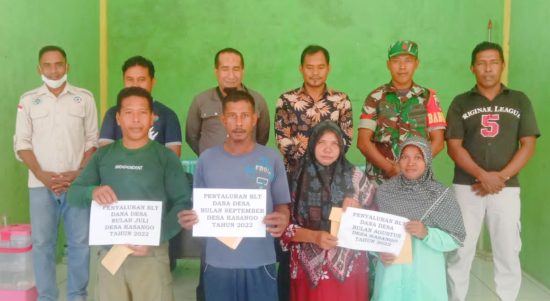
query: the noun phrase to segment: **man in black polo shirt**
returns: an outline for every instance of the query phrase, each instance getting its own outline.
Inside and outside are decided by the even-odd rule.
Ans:
[[[463,247],[450,254],[447,259],[447,264],[449,300],[465,300],[468,289],[470,270],[482,224],[485,219],[491,239],[494,262],[496,292],[500,300],[516,300],[521,284],[521,268],[519,258],[519,252],[521,248],[520,229],[520,190],[517,175],[534,153],[536,140],[540,135],[531,103],[525,94],[508,88],[501,83],[501,76],[504,69],[504,60],[501,45],[483,41],[475,47],[472,53],[471,69],[476,78],[476,86],[471,90],[454,98],[448,112],[446,138],[450,157],[455,161],[454,188],[461,208],[467,235]]]

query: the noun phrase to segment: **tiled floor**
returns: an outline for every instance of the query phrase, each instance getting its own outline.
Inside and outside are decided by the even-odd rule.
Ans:
[[[472,267],[470,281],[470,287],[467,299],[469,301],[497,301],[499,300],[495,292],[495,285],[493,281],[493,265],[490,257],[483,257],[477,256]],[[539,283],[524,272],[521,287],[517,301],[546,301],[550,300],[550,290]]]
[[[493,266],[489,258],[477,257],[474,262],[471,273],[470,288],[467,301],[499,301],[494,292],[493,273]],[[178,261],[178,265],[173,274],[174,278],[174,293],[177,301],[188,301],[195,300],[195,289],[197,282],[199,263],[197,259],[183,259]],[[539,301],[550,300],[550,290],[544,287],[532,279],[527,275],[524,274],[521,290],[519,296],[518,301]],[[64,295],[66,282],[66,266],[63,264],[58,264],[58,282],[60,289],[60,301],[66,300]],[[95,284],[95,263],[92,263],[92,277],[89,289],[90,295],[88,300],[94,300],[93,296]]]

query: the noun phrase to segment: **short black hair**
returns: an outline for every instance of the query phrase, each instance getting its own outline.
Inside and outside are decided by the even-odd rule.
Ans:
[[[317,45],[309,45],[302,51],[301,55],[300,64],[303,65],[304,63],[305,58],[307,55],[311,55],[320,52],[322,52],[328,65],[330,62],[330,57],[329,53],[327,49],[321,46]]]
[[[480,52],[487,50],[494,50],[498,51],[500,57],[503,63],[504,63],[504,57],[502,48],[499,44],[491,42],[485,41],[476,45],[473,51],[472,50],[471,62],[471,66],[474,66],[477,54]]]
[[[39,61],[46,52],[56,51],[60,53],[61,53],[65,60],[67,60],[67,56],[65,50],[62,48],[58,46],[54,45],[49,45],[42,47],[39,51],[39,56],[38,54]]]
[[[139,56],[135,56],[131,57],[125,61],[122,67],[122,69],[123,75],[130,67],[139,66],[149,69],[148,70],[148,72],[151,78],[154,78],[155,74],[155,69],[153,64],[152,61],[142,56],[137,55]]]
[[[126,98],[133,96],[136,96],[146,98],[148,103],[148,106],[151,112],[153,111],[153,99],[150,93],[146,90],[142,88],[138,87],[126,87],[119,91],[118,95],[117,96],[117,102],[116,109],[119,114],[122,106],[122,101]]]
[[[223,53],[231,53],[235,54],[239,56],[241,61],[241,67],[244,69],[245,64],[244,59],[242,53],[237,50],[233,48],[225,48],[218,51],[215,56],[214,61],[215,68],[218,68],[219,64],[219,56]]]
[[[253,111],[255,111],[255,102],[253,96],[249,93],[245,91],[234,89],[236,88],[230,88],[228,89],[224,89],[224,93],[225,91],[227,93],[225,97],[223,98],[222,103],[222,110],[225,112],[226,107],[228,103],[233,102],[245,101],[252,105]]]

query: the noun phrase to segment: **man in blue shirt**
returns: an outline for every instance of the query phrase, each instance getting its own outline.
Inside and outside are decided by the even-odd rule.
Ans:
[[[181,129],[178,118],[173,110],[156,100],[154,100],[153,105],[154,124],[149,131],[149,138],[158,142],[176,153],[179,158],[181,154],[181,144],[182,138]],[[125,61],[122,67],[124,87],[140,87],[151,93],[156,82],[155,77],[155,69],[153,63],[149,60],[141,56],[134,56]],[[99,145],[103,146],[121,138],[122,134],[120,127],[118,126],[115,118],[116,114],[116,106],[112,106],[105,114],[102,125],[99,138]]]
[[[228,137],[223,144],[207,149],[200,155],[195,174],[194,188],[266,189],[266,215],[263,221],[269,234],[260,238],[243,238],[235,251],[211,236],[207,238],[205,248],[204,289],[206,300],[227,300],[231,301],[254,300],[278,300],[275,261],[276,261],[273,237],[280,237],[289,222],[289,212],[288,205],[290,198],[286,173],[282,159],[276,151],[256,143],[253,134],[258,119],[254,104],[254,98],[246,91],[231,91],[223,100],[221,121],[227,133]],[[194,210],[183,210],[178,214],[180,224],[189,231],[199,220]]]

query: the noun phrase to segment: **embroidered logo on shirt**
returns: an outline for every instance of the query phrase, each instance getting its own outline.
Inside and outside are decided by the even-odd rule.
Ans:
[[[32,100],[32,103],[36,105],[40,104],[41,103],[41,99],[37,98],[37,99]]]
[[[143,168],[143,166],[131,165],[124,165],[118,164],[113,168],[116,170],[142,170]]]
[[[80,103],[82,100],[83,99],[79,96],[75,96],[73,99],[73,101],[77,102],[75,103]]]

